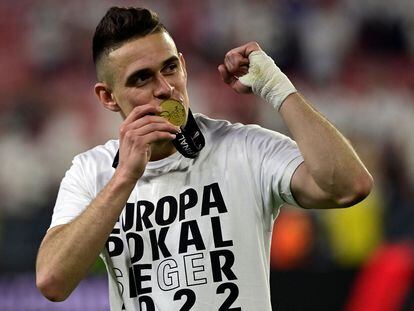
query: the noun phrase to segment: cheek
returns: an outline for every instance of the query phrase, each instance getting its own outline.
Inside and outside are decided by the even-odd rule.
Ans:
[[[186,80],[182,78],[178,79],[177,79],[171,83],[174,86],[175,90],[179,92],[180,94],[185,95],[187,93],[186,84]]]
[[[184,99],[183,103],[187,114],[188,114],[188,110],[190,107],[189,101],[189,97],[187,92],[185,88],[183,92],[182,93],[182,94],[184,98]]]
[[[182,76],[176,81],[175,86],[175,87],[180,93],[185,94],[187,93],[187,81],[185,77],[186,76]]]
[[[121,110],[121,113],[123,116],[124,117],[128,116],[133,109],[137,104],[136,105],[136,100],[134,100],[134,96],[131,94],[123,94],[123,96],[118,97],[118,99],[117,103]]]
[[[128,116],[134,107],[132,105],[126,104],[125,102],[121,104],[117,104],[120,106],[121,110],[121,115],[122,115],[124,119]]]
[[[150,102],[152,97],[150,92],[146,92],[141,90],[132,89],[132,90],[124,94],[123,98],[122,99],[124,106],[126,106],[134,108],[134,107],[146,104]]]

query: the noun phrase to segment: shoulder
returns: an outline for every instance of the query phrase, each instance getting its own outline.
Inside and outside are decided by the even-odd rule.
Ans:
[[[203,133],[215,138],[228,138],[232,139],[237,138],[242,138],[247,140],[254,139],[260,139],[283,140],[289,137],[281,133],[264,128],[256,124],[252,124],[232,123],[226,120],[213,119],[199,113],[194,114],[195,118]]]
[[[108,140],[105,144],[97,146],[84,152],[79,154],[74,157],[73,163],[82,165],[84,167],[91,168],[93,167],[99,170],[101,168],[111,168],[114,159],[118,151],[119,145],[119,140]]]
[[[71,167],[67,170],[63,179],[62,179],[60,191],[72,193],[83,194],[89,198],[95,197],[113,175],[114,170],[112,166],[113,161],[118,149],[118,140],[109,140],[106,144],[97,146],[80,154],[76,155],[73,159]]]
[[[255,125],[247,125],[240,123],[232,123],[229,121],[221,119],[215,119],[211,118],[197,112],[194,116],[196,121],[203,133],[205,133],[212,136],[224,138],[228,136],[240,135],[244,135],[252,129],[260,126]]]
[[[197,123],[200,127],[202,129],[204,129],[210,131],[216,131],[226,129],[235,125],[226,120],[213,119],[203,114],[199,113],[194,113],[194,117]]]

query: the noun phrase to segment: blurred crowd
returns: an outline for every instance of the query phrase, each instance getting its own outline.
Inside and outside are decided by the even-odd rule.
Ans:
[[[59,183],[74,155],[117,136],[120,116],[104,110],[93,94],[95,77],[91,54],[91,38],[96,24],[110,5],[146,6],[155,10],[174,38],[187,63],[190,99],[193,111],[236,122],[254,123],[285,133],[286,129],[277,114],[255,97],[237,95],[221,81],[217,68],[227,51],[248,41],[257,41],[291,79],[299,91],[346,135],[370,170],[375,180],[375,188],[370,197],[355,208],[332,211],[305,211],[295,208],[285,208],[276,222],[272,252],[272,267],[278,271],[303,269],[325,270],[343,268],[362,270],[384,245],[412,245],[414,235],[414,2],[409,0],[305,0],[229,0],[125,1],[77,0],[67,1],[45,0],[0,1],[0,162],[2,166],[0,177],[0,275],[22,271],[33,272],[37,247],[48,226]]]

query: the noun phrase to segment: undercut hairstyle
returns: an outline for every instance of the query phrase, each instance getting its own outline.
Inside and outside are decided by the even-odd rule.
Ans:
[[[154,12],[145,8],[133,8],[111,7],[99,23],[96,28],[93,38],[92,50],[93,54],[93,60],[96,67],[101,58],[129,41],[155,33],[162,32],[168,32],[163,24],[159,20],[158,15]],[[99,70],[97,68],[98,74],[98,80],[100,77]]]

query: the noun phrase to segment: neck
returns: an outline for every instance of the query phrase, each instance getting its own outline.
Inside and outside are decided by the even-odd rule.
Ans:
[[[151,154],[150,161],[157,161],[165,158],[171,155],[176,152],[176,148],[174,146],[171,142],[172,141],[164,141],[162,142],[152,143],[151,146]]]

